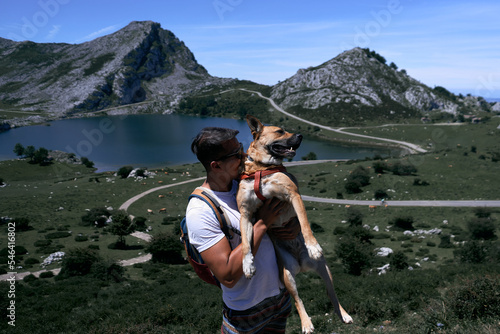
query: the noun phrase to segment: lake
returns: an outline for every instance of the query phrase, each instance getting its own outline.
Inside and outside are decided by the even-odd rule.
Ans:
[[[13,151],[16,142],[25,146],[32,145],[36,148],[43,147],[49,150],[57,150],[72,152],[81,157],[86,157],[93,161],[99,172],[116,170],[125,165],[154,168],[198,162],[190,150],[191,141],[203,127],[212,126],[226,127],[239,130],[238,138],[246,149],[252,140],[251,134],[246,121],[240,120],[206,117],[198,117],[174,114],[166,115],[128,115],[59,120],[42,125],[15,128],[0,134],[0,160],[8,160],[17,158]],[[294,160],[299,160],[310,152],[316,153],[318,159],[360,159],[377,155],[386,156],[391,154],[390,148],[381,148],[350,146],[305,138]]]

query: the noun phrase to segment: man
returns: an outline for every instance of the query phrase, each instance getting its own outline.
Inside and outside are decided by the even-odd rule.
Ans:
[[[252,279],[246,279],[243,274],[242,263],[242,254],[239,235],[235,234],[231,241],[226,238],[217,219],[208,205],[197,198],[192,198],[186,210],[188,233],[191,244],[195,246],[210,269],[221,283],[224,303],[222,333],[265,333],[271,331],[275,333],[285,333],[286,321],[291,309],[291,298],[280,280],[278,267],[272,242],[266,232],[278,217],[283,206],[278,199],[268,199],[257,214],[253,228],[252,251],[255,258],[256,273]],[[202,130],[193,141],[191,148],[206,169],[207,177],[202,187],[218,200],[228,217],[230,227],[239,231],[239,214],[236,201],[237,181],[242,170],[245,156],[242,145],[236,138],[238,130],[210,127]],[[277,237],[294,237],[300,232],[298,224],[281,231]]]

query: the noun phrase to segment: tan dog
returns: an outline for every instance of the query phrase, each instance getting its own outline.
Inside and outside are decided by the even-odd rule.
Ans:
[[[294,299],[296,307],[300,317],[303,333],[312,333],[315,329],[298,294],[295,277],[300,272],[314,270],[322,277],[326,285],[328,295],[334,307],[337,314],[344,323],[352,323],[352,319],[339,303],[334,289],[332,276],[323,256],[321,247],[314,237],[308,221],[304,204],[298,191],[297,183],[291,174],[287,174],[282,164],[283,159],[295,156],[296,150],[301,144],[302,138],[301,134],[291,134],[276,126],[264,126],[257,118],[247,115],[247,122],[250,128],[254,139],[247,152],[248,157],[246,161],[237,196],[238,207],[241,214],[240,226],[241,232],[243,256],[243,270],[246,277],[251,278],[255,272],[255,268],[250,247],[252,236],[252,220],[254,214],[266,198],[276,197],[283,201],[288,202],[278,220],[273,226],[281,226],[285,223],[297,217],[300,223],[301,232],[297,238],[292,240],[285,240],[277,239],[273,240],[280,264],[283,268],[283,280],[286,287]]]

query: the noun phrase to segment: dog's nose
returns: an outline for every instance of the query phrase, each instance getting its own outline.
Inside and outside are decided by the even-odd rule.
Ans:
[[[302,138],[304,137],[300,134],[296,134],[296,137],[300,140],[304,139]]]

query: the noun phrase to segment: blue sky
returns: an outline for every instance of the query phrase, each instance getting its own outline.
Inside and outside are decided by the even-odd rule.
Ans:
[[[20,41],[80,43],[117,31],[132,21],[151,20],[160,23],[163,28],[171,31],[190,48],[198,61],[214,76],[244,79],[270,85],[286,79],[296,73],[298,69],[318,65],[355,46],[366,47],[377,52],[419,81],[431,87],[442,86],[455,93],[478,95],[488,98],[500,98],[500,0],[471,1],[461,0],[433,0],[357,0],[353,1],[325,0],[294,1],[276,0],[47,0],[3,0],[0,13],[0,37]]]

